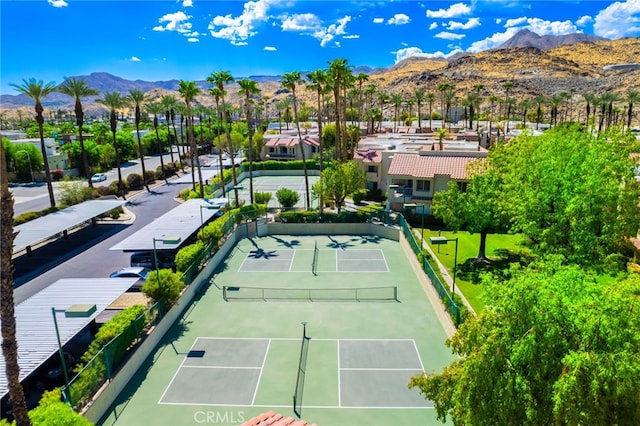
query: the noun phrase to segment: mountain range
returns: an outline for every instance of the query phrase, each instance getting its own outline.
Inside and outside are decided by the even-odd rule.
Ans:
[[[417,87],[424,87],[427,92],[435,92],[440,83],[454,84],[460,92],[481,83],[487,92],[500,93],[505,82],[513,82],[512,96],[550,96],[559,92],[598,93],[609,91],[625,93],[638,85],[640,70],[636,68],[612,69],[604,67],[616,64],[637,62],[640,57],[640,38],[627,38],[613,41],[599,37],[582,34],[572,34],[560,36],[541,36],[528,30],[522,30],[498,48],[473,54],[461,53],[446,59],[408,58],[388,68],[376,69],[360,66],[353,69],[354,74],[363,72],[370,76],[369,82],[388,93],[413,93]],[[102,92],[106,91],[128,93],[132,88],[144,91],[149,99],[155,99],[165,94],[177,92],[179,80],[155,81],[129,80],[104,72],[96,72],[76,78],[84,78],[89,86]],[[246,77],[259,83],[263,95],[275,103],[289,93],[280,86],[280,76],[259,75]],[[33,108],[33,101],[24,95],[1,95],[0,100],[0,111],[5,114],[24,108],[26,112]],[[43,107],[53,109],[73,110],[73,99],[60,93],[54,93],[43,99]],[[207,94],[210,84],[203,80],[196,82],[203,92],[196,100],[207,106],[213,105],[213,98]],[[82,100],[87,114],[98,113],[104,108],[94,102],[97,97]],[[239,99],[236,88],[229,88],[229,101],[236,103]],[[313,99],[308,91],[300,91],[299,96],[302,101]]]

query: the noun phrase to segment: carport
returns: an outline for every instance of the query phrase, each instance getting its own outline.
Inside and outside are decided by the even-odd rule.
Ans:
[[[69,230],[89,222],[93,225],[95,225],[97,217],[123,205],[126,201],[114,199],[102,200],[90,200],[38,218],[20,225],[14,226],[14,232],[17,232],[14,242],[14,255],[24,250],[31,256],[31,247],[62,235],[66,240]]]

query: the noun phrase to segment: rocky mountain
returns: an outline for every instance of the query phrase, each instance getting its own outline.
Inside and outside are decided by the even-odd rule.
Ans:
[[[492,95],[503,96],[504,90],[503,85],[507,82],[514,83],[509,95],[520,99],[527,98],[532,99],[539,95],[547,97],[563,92],[581,94],[598,94],[609,91],[618,93],[623,97],[631,90],[637,90],[640,79],[640,69],[627,68],[613,69],[606,67],[615,64],[637,63],[640,57],[640,38],[626,38],[617,40],[584,41],[547,48],[533,46],[517,47],[507,47],[470,54],[459,55],[446,59],[408,58],[388,68],[376,69],[365,67],[354,67],[354,74],[361,72],[369,73],[369,82],[389,94],[403,92],[407,94],[414,93],[417,88],[424,88],[427,93],[437,93],[437,88],[440,83],[454,84],[459,98],[464,98],[474,85],[483,84],[485,97]],[[150,100],[156,100],[165,94],[172,94],[177,96],[178,80],[149,82],[139,80],[131,81],[106,73],[93,73],[87,76],[78,76],[86,79],[89,86],[102,91],[119,91],[126,94],[132,88],[144,90]],[[246,77],[257,81],[271,108],[290,93],[280,85],[280,76],[262,76]],[[33,102],[23,95],[2,95],[0,99],[0,111],[8,117],[19,108],[25,113],[32,113]],[[47,109],[73,110],[73,99],[57,93],[46,97],[43,104]],[[196,82],[203,90],[196,100],[205,106],[214,106],[214,100],[208,93],[209,84],[205,80]],[[532,43],[525,40],[546,39],[533,33],[520,31],[509,43]],[[105,108],[94,102],[96,98],[83,101],[87,115],[100,114]],[[297,92],[301,102],[315,105],[315,95],[311,91],[301,90]],[[240,102],[237,85],[231,85],[227,88],[229,101],[235,104]],[[585,35],[562,36],[554,42],[576,40]]]
[[[498,49],[505,49],[521,47],[533,47],[542,50],[546,50],[563,45],[579,43],[603,41],[608,40],[604,38],[596,36],[588,35],[580,33],[576,33],[565,35],[547,35],[541,36],[525,28],[517,33],[511,38],[498,47]]]

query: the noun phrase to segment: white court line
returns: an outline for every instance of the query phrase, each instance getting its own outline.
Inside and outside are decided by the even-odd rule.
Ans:
[[[388,273],[389,271],[389,265],[384,254],[384,251],[381,250],[382,256],[385,263],[385,264],[387,271]]]
[[[345,371],[417,371],[420,369],[418,368],[360,368],[349,367],[345,368],[340,368],[340,370]]]
[[[340,373],[341,369],[340,364],[340,339],[337,339],[337,366],[338,366],[337,370],[338,374],[337,373],[338,378],[337,382],[338,400],[338,408],[342,407],[341,406],[341,386]]]
[[[262,404],[258,405],[227,404],[203,403],[196,403],[184,402],[180,403],[170,402],[164,402],[159,405],[169,405],[192,406],[230,407],[254,408],[291,408],[291,404],[285,405],[275,405],[271,404],[267,405]],[[343,407],[339,406],[334,406],[304,405],[303,408],[318,409],[374,409],[397,410],[410,410],[414,409],[418,410],[433,409],[436,407],[430,406],[421,407],[413,406],[402,407],[370,406],[347,406]]]
[[[269,349],[270,348],[271,340],[269,340],[265,351],[263,360],[262,364],[260,368],[260,371],[256,385],[252,399],[252,405],[254,404],[258,389],[260,384],[262,373],[263,373],[266,360]]]
[[[171,386],[173,382],[177,376],[185,361],[187,357],[185,356],[181,362],[179,367],[177,368],[168,385],[167,385],[158,402],[158,404],[162,404],[162,400]],[[189,352],[192,350],[196,343],[199,338],[196,338],[192,344],[192,345],[189,350]]]
[[[292,268],[294,263],[295,253],[296,255],[296,251],[295,248],[292,256],[290,260],[289,271],[287,272],[292,272]]]
[[[418,348],[417,347],[417,343],[416,345],[415,339],[410,339],[413,341],[414,347],[416,351],[416,354],[420,362],[420,365],[423,372],[425,371],[424,366],[421,359]]]
[[[231,369],[236,370],[234,369],[254,370],[258,370],[262,368],[260,367],[238,366],[204,366],[188,365],[184,365],[179,368],[185,368],[185,369],[189,368],[200,369]]]

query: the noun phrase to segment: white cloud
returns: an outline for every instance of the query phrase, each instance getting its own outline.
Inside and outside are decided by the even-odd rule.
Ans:
[[[437,28],[438,27],[438,23],[436,22],[434,22],[430,24],[429,29],[429,30],[433,30]]]
[[[454,54],[459,52],[461,50],[454,50],[447,54],[440,51],[429,53],[423,52],[420,48],[416,47],[407,47],[399,50],[395,52],[396,56],[395,63],[397,63],[409,57],[434,58],[441,58],[443,59],[453,55]]]
[[[68,4],[66,1],[62,0],[48,0],[49,5],[53,6],[54,7],[59,8],[68,6]]]
[[[191,0],[183,0],[182,5],[182,6],[186,8],[187,7],[193,7],[193,1]]]
[[[268,51],[277,51],[277,48],[273,46],[265,46],[263,49],[263,50]]]
[[[380,24],[384,23],[384,18],[374,18],[373,21],[374,24]]]
[[[141,62],[141,59],[135,56],[132,56],[129,60],[132,62]]]
[[[497,18],[496,20],[495,18],[495,23],[499,25],[502,23],[502,18]]]
[[[576,20],[576,25],[582,27],[587,25],[593,22],[593,18],[591,16],[585,15]]]
[[[194,37],[188,37],[187,40],[188,42],[193,43],[201,41],[198,39],[200,38]]]
[[[435,38],[437,38],[449,40],[458,40],[463,38],[466,36],[463,34],[459,34],[442,31],[434,35]]]
[[[352,35],[346,35],[341,38],[345,39],[359,39],[360,37],[360,35],[354,34]]]
[[[289,31],[307,33],[313,33],[320,30],[322,27],[322,23],[316,15],[309,13],[304,14],[299,14],[288,16],[282,21],[281,27],[282,31]]]
[[[230,14],[223,16],[217,16],[213,18],[208,27],[212,36],[218,38],[229,40],[235,45],[244,45],[243,41],[253,36],[257,33],[255,29],[260,23],[265,22],[270,18],[268,11],[271,5],[278,3],[279,0],[258,0],[245,2],[242,14],[238,17],[234,17]]]
[[[430,18],[452,18],[467,15],[471,13],[471,8],[463,3],[457,3],[452,5],[447,9],[440,9],[436,11],[428,10],[426,12],[426,16]]]
[[[166,25],[160,25],[153,28],[154,31],[175,31],[181,33],[187,33],[191,32],[192,24],[188,21],[192,16],[186,14],[181,11],[179,12],[167,14],[158,19],[158,22],[162,23],[166,22]]]
[[[449,21],[445,29],[452,31],[461,30],[468,30],[477,27],[481,25],[479,18],[475,17],[476,18],[471,18],[465,23],[454,21]]]
[[[504,26],[508,29],[517,27],[517,30],[524,29],[528,29],[539,35],[561,35],[580,32],[574,23],[568,20],[562,21],[550,21],[537,18],[520,17],[515,19],[510,19],[506,21]]]
[[[628,0],[623,2],[615,2],[599,12],[594,19],[594,33],[599,36],[614,39],[630,36],[636,36],[640,35],[640,0]]]
[[[392,25],[402,25],[407,24],[410,22],[410,18],[408,15],[404,14],[395,14],[393,17],[387,20],[387,24]]]
[[[521,25],[527,22],[528,17],[518,17],[520,18],[511,19],[507,19],[504,25],[505,28],[507,28]]]

